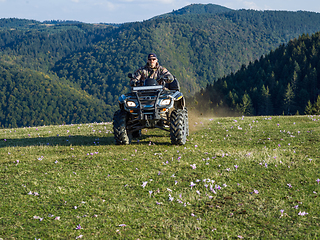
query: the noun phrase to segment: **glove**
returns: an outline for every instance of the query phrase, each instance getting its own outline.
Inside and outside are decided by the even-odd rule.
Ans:
[[[161,78],[157,80],[158,84],[160,85],[164,85],[165,83],[164,79],[162,78]]]
[[[136,79],[132,79],[130,83],[131,87],[134,87],[138,85],[138,80]]]
[[[171,75],[169,75],[167,79],[169,81],[167,82],[172,82],[174,79],[175,78]]]
[[[172,75],[164,75],[166,76],[161,76],[160,79],[160,81],[165,81],[163,82],[169,83],[173,81],[174,79]]]

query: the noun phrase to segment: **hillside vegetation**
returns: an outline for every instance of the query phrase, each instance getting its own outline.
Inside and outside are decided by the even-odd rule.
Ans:
[[[80,51],[84,48],[91,45],[99,40],[104,39],[113,28],[112,26],[86,24],[82,23],[55,22],[49,23],[43,23],[31,20],[13,19],[0,19],[0,59],[3,61],[26,68],[30,68],[39,71],[46,72],[60,59],[75,51]]]
[[[320,137],[319,116],[308,116],[278,117],[249,117],[198,119],[189,122],[196,130],[189,137],[185,146],[174,146],[170,144],[169,133],[158,130],[143,131],[143,136],[127,146],[113,144],[112,124],[108,123],[73,125],[62,125],[28,128],[2,129],[0,135],[0,237],[4,239],[149,239],[245,239],[253,238],[264,239],[318,239],[320,235],[320,183],[319,160]]]
[[[101,100],[94,98],[83,91],[73,87],[69,83],[63,82],[55,77],[50,76],[30,70],[23,70],[10,66],[0,64],[0,119],[1,127],[32,126],[38,126],[50,124],[60,124],[64,122],[72,123],[87,122],[101,122],[113,113],[110,106],[107,105]]]
[[[193,4],[189,5],[177,10],[173,10],[172,12],[164,14],[154,17],[155,18],[163,18],[173,16],[191,14],[207,14],[205,13],[214,14],[228,12],[233,11],[232,9],[224,7],[219,5],[213,4]]]
[[[53,70],[60,77],[64,77],[80,84],[82,88],[87,88],[90,94],[95,94],[100,98],[105,98],[108,92],[113,98],[114,103],[122,92],[120,88],[128,85],[128,81],[125,77],[128,72],[134,71],[137,67],[145,64],[147,53],[152,52],[157,53],[161,64],[165,66],[180,80],[183,92],[192,94],[221,77],[237,70],[244,64],[254,60],[276,48],[281,44],[285,43],[303,33],[319,31],[320,27],[312,21],[320,22],[320,14],[283,12],[262,12],[241,10],[218,14],[192,14],[156,19],[139,23],[126,24],[116,29],[111,39],[107,39],[83,51],[72,54],[56,64]],[[305,26],[305,20],[311,24]]]
[[[58,102],[58,96],[71,96],[75,90],[80,98],[88,99],[91,104],[101,103],[103,114],[99,111],[90,111],[90,118],[110,121],[117,106],[117,100],[120,95],[129,91],[129,81],[126,77],[128,73],[145,64],[147,53],[154,52],[158,55],[161,64],[165,66],[177,77],[181,84],[183,93],[191,97],[209,84],[211,85],[220,78],[240,69],[242,65],[246,65],[267,54],[278,47],[303,34],[312,34],[319,31],[320,13],[301,12],[234,10],[211,4],[207,5],[195,4],[154,18],[147,21],[117,25],[103,24],[87,24],[76,22],[53,21],[43,22],[20,19],[0,19],[0,65],[10,66],[21,71],[19,75],[7,70],[3,71],[7,78],[0,78],[4,85],[8,78],[21,83],[21,88],[25,89],[25,98],[16,98],[15,103],[20,110],[27,107],[36,119],[19,119],[13,108],[2,107],[3,116],[15,116],[10,118],[6,117],[1,118],[0,127],[33,126],[40,123],[45,124],[79,123],[88,118],[74,117],[75,110],[63,111],[65,107],[58,103],[54,106],[56,112],[63,113],[60,118],[55,116],[49,111],[45,118],[39,108],[35,108],[30,104],[34,101],[28,98],[32,95],[27,85],[28,81],[18,79],[30,78],[30,72],[40,76],[49,76],[55,81],[49,81],[48,85],[59,82],[65,86],[62,93],[62,88],[52,97],[52,101]],[[38,101],[48,98],[43,90],[37,94]],[[77,109],[89,109],[80,100]],[[4,93],[9,99],[11,91]],[[256,84],[254,79],[251,84]]]
[[[224,111],[228,107],[230,112],[247,115],[273,115],[284,114],[289,115],[296,114],[320,114],[320,32],[312,35],[303,35],[297,39],[292,40],[287,44],[280,47],[256,61],[251,63],[247,66],[243,65],[241,69],[235,73],[219,79],[216,83],[210,84],[193,99],[196,104],[193,105],[198,109],[202,107],[201,111],[214,112]]]

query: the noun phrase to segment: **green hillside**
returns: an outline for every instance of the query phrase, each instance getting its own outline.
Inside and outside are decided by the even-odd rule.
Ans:
[[[177,15],[194,14],[198,14],[196,15],[208,13],[212,14],[233,11],[233,10],[219,5],[213,4],[192,4],[177,10],[174,10],[170,13],[163,14],[155,17],[153,18],[163,18]]]
[[[226,77],[219,79],[216,83],[208,85],[204,90],[193,99],[202,103],[193,106],[199,109],[203,106],[202,111],[215,112],[223,111],[227,108],[234,113],[249,115],[263,115],[294,114],[298,113],[303,114],[320,114],[320,32],[312,35],[303,35],[297,39],[292,40],[287,44],[281,46],[267,55],[261,57],[259,61],[251,62],[248,66],[244,66],[237,72]]]
[[[0,64],[0,121],[1,127],[34,126],[71,123],[100,122],[105,121],[114,111],[111,106],[100,100],[96,99],[60,80],[44,74],[30,70],[23,70],[7,65]]]
[[[234,10],[211,4],[193,4],[179,10],[145,21],[118,25],[102,24],[87,24],[69,21],[58,21],[40,22],[32,20],[18,19],[0,19],[0,61],[1,65],[11,66],[15,69],[21,69],[21,74],[26,74],[35,71],[43,75],[53,76],[59,82],[63,82],[65,91],[75,89],[79,94],[79,98],[90,96],[92,101],[101,102],[110,110],[105,111],[104,121],[110,121],[117,104],[118,97],[129,90],[129,79],[125,76],[145,63],[147,54],[154,51],[158,56],[161,64],[168,68],[179,80],[185,95],[192,96],[206,86],[215,82],[220,78],[240,69],[243,64],[247,65],[278,47],[303,34],[312,34],[320,30],[320,13],[301,12]],[[49,112],[47,116],[46,124],[56,123],[56,118]],[[74,113],[68,112],[62,121],[70,124]],[[6,116],[16,116],[10,108],[1,110]],[[16,118],[16,126],[25,126],[26,122]],[[18,106],[23,106],[26,100],[18,98],[17,102]],[[10,78],[15,82],[15,74],[9,71]],[[35,116],[41,115],[36,108],[32,110]],[[0,123],[4,126],[10,126],[9,120]],[[38,99],[45,99],[46,95],[38,95]],[[28,125],[33,125],[37,122],[28,121]],[[22,83],[21,89],[29,87]],[[0,78],[0,83],[5,82],[5,78]],[[66,92],[56,95],[71,95]],[[93,114],[97,120],[100,116]],[[79,108],[87,108],[82,104]],[[20,78],[28,78],[27,75]]]
[[[0,61],[4,61],[11,64],[46,72],[53,67],[56,62],[71,53],[76,51],[80,51],[84,48],[103,39],[112,31],[113,27],[106,25],[96,25],[80,23],[57,22],[49,23],[43,23],[31,20],[13,19],[0,19]]]
[[[82,51],[71,54],[57,63],[52,70],[60,77],[64,77],[78,84],[89,93],[105,100],[116,102],[119,95],[127,90],[124,86],[128,87],[129,82],[126,78],[127,73],[134,71],[138,66],[145,64],[146,57],[149,52],[154,52],[158,55],[160,62],[170,70],[180,81],[183,93],[191,95],[203,88],[208,84],[215,82],[218,78],[240,69],[242,64],[247,64],[280,45],[306,32],[314,32],[320,30],[320,14],[299,12],[300,13],[286,12],[270,12],[244,11],[234,11],[221,14],[184,15],[151,20],[146,22],[125,24],[113,31],[112,37],[98,43]]]

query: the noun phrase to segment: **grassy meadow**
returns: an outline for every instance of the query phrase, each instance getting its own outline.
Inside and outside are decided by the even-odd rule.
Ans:
[[[111,123],[98,123],[75,125],[47,126],[0,130],[0,239],[181,239],[320,239],[320,116],[260,117],[206,118],[189,121],[192,130],[185,146],[175,146],[170,144],[169,133],[159,130],[144,130],[142,138],[133,140],[130,146],[118,146],[114,144]]]

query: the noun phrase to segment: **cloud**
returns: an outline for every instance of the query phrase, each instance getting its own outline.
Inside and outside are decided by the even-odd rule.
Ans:
[[[95,3],[94,2],[94,6],[102,9],[99,10],[105,10],[110,12],[111,11],[117,11],[115,10],[119,11],[120,7],[121,7],[120,4],[116,3],[114,3],[111,1],[99,1]]]
[[[175,3],[175,0],[158,0],[158,2],[165,4],[171,4]]]
[[[246,7],[244,8],[250,9],[254,9],[259,10],[259,8],[256,3],[252,2],[244,1],[241,3]]]
[[[234,9],[250,9],[261,10],[261,8],[259,8],[257,4],[253,1],[237,0],[233,1],[226,2],[227,7]]]

